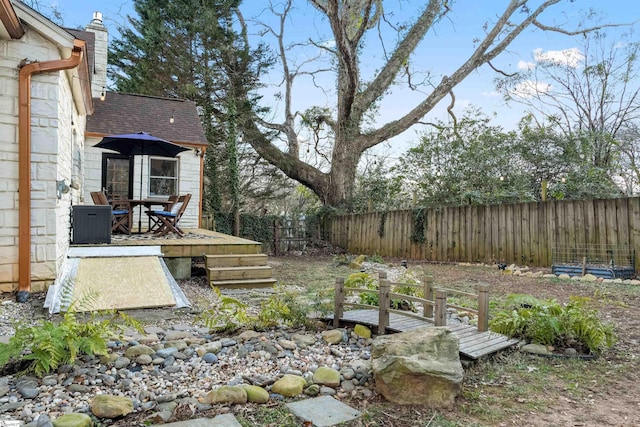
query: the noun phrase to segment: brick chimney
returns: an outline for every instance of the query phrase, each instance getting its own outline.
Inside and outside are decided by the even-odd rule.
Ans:
[[[94,68],[92,76],[92,83],[91,85],[93,98],[98,98],[103,95],[106,87],[108,40],[108,31],[103,23],[101,12],[93,12],[93,18],[90,23],[85,29],[86,31],[94,33],[95,37]]]

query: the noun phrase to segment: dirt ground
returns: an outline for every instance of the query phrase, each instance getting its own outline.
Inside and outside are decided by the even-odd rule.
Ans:
[[[640,286],[614,283],[609,284],[506,275],[493,266],[420,263],[416,261],[409,261],[410,268],[420,268],[434,276],[437,285],[448,287],[468,287],[478,283],[491,284],[491,298],[498,300],[510,294],[527,294],[540,298],[567,302],[572,295],[592,297],[596,302],[602,319],[615,325],[617,342],[613,348],[594,360],[584,360],[531,356],[518,351],[507,351],[479,362],[465,370],[464,391],[453,411],[440,413],[421,407],[400,407],[390,404],[377,395],[371,401],[348,402],[354,406],[366,411],[369,415],[353,425],[372,426],[584,426],[640,426],[640,301]],[[338,275],[348,274],[349,270],[340,270],[330,256],[271,257],[275,278],[288,284],[319,286],[318,282],[332,283]],[[399,266],[399,260],[384,259],[386,264]]]

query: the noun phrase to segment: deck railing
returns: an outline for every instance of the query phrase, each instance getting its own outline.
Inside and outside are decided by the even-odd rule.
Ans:
[[[478,331],[483,332],[488,330],[489,291],[490,286],[486,284],[479,284],[477,294],[444,288],[434,287],[432,276],[424,276],[421,284],[398,283],[389,281],[385,272],[380,272],[380,277],[378,289],[346,287],[344,278],[337,278],[335,285],[334,310],[333,325],[338,328],[340,320],[343,316],[345,307],[368,309],[375,309],[379,311],[378,330],[379,335],[384,334],[389,324],[390,313],[394,313],[402,316],[417,318],[437,326],[446,326],[447,307],[477,314],[478,319],[477,324]],[[447,303],[448,294],[454,294],[478,299],[477,309],[469,308]],[[391,307],[391,299],[400,299],[422,304],[422,313],[415,313],[411,311],[395,309]],[[357,293],[378,294],[378,305],[349,302],[344,298],[348,295]],[[422,288],[424,297],[420,297],[392,292],[394,287],[409,287]]]

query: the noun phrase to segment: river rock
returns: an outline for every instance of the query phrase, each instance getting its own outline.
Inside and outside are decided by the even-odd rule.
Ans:
[[[548,350],[547,346],[539,344],[532,343],[530,344],[524,345],[521,349],[521,350],[532,354],[547,355],[552,353]]]
[[[90,400],[89,405],[92,413],[99,418],[107,418],[111,419],[120,417],[128,414],[133,411],[133,401],[129,398],[110,395],[97,395]]]
[[[155,351],[150,347],[146,345],[144,345],[138,344],[140,345],[135,345],[128,348],[125,352],[125,357],[130,358],[128,359],[133,359],[138,356],[145,354],[146,355],[151,355],[155,353]]]
[[[86,414],[76,413],[69,413],[61,416],[55,419],[52,423],[54,427],[93,427],[93,422],[90,416]]]
[[[297,346],[305,348],[308,347],[315,345],[316,339],[314,336],[307,334],[297,334],[299,333],[291,335],[291,340],[296,343]]]
[[[365,326],[360,324],[356,324],[354,328],[354,333],[358,336],[362,338],[369,339],[372,335],[372,330]]]
[[[211,353],[216,354],[220,352],[222,348],[222,345],[220,341],[213,341],[215,342],[210,342],[203,345],[203,346],[199,347],[196,349],[196,353],[201,357],[205,354],[207,353]]]
[[[286,397],[293,397],[301,394],[306,384],[306,382],[304,378],[300,376],[286,374],[281,378],[274,383],[271,390],[274,393],[282,395]]]
[[[373,372],[377,391],[390,401],[400,404],[420,404],[435,408],[453,407],[456,396],[460,395],[464,372],[459,358],[459,340],[456,334],[443,327],[422,327],[408,331],[391,335],[379,336],[373,341],[371,356]]]
[[[329,344],[337,344],[343,341],[343,331],[339,329],[333,329],[331,330],[323,331],[322,334],[323,339]]]
[[[228,403],[242,404],[247,403],[248,396],[244,388],[237,386],[222,386],[211,391],[204,397],[203,402],[207,404]]]
[[[238,337],[243,341],[247,341],[261,336],[261,334],[255,331],[251,330],[247,330],[240,333]]]
[[[320,385],[324,385],[335,388],[340,385],[340,373],[336,370],[326,366],[318,367],[313,376],[313,382]]]
[[[258,403],[267,403],[269,400],[269,393],[264,389],[260,387],[251,385],[243,385],[242,387],[246,391],[247,397],[247,402]]]

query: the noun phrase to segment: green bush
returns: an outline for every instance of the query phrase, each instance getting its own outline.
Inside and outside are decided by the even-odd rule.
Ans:
[[[249,315],[247,311],[248,305],[235,298],[223,295],[218,288],[213,287],[214,291],[218,295],[219,302],[216,306],[204,311],[198,316],[197,320],[202,321],[206,327],[218,331],[231,331],[243,327],[262,329],[281,325],[290,326],[300,326],[311,327],[312,323],[308,315],[313,306],[302,303],[298,293],[287,290],[282,286],[276,286],[274,294],[261,303],[260,312],[255,316]]]
[[[247,304],[243,303],[237,299],[232,297],[222,295],[218,288],[212,286],[213,291],[215,292],[220,303],[215,307],[202,311],[196,319],[203,322],[207,328],[217,331],[232,331],[250,322],[250,318],[247,313]]]
[[[379,286],[374,277],[366,273],[359,272],[350,274],[346,279],[344,285],[348,288],[362,288],[371,289],[373,292],[362,292],[359,294],[360,304],[379,306],[379,294],[378,292]],[[399,286],[392,290],[393,292],[410,296],[417,296],[417,288],[409,285],[418,282],[408,276],[403,276],[403,283],[407,283],[407,286]],[[400,299],[392,299],[390,303],[391,308],[395,309],[399,309],[406,304]],[[415,310],[414,304],[410,302],[408,307],[411,311]]]
[[[16,325],[16,334],[5,344],[0,342],[0,366],[4,366],[11,361],[31,361],[26,371],[31,371],[36,375],[41,377],[56,369],[61,365],[72,363],[81,355],[103,355],[107,353],[106,341],[121,334],[125,325],[143,331],[137,321],[122,313],[114,310],[108,310],[91,313],[86,321],[79,320],[75,307],[76,303],[72,303],[58,323],[48,320],[41,320],[36,325],[27,327],[20,323]]]
[[[348,266],[352,262],[355,257],[351,255],[345,254],[338,254],[333,256],[333,264],[334,262],[336,266]]]
[[[379,301],[378,286],[375,280],[371,275],[361,272],[353,273],[348,276],[345,281],[344,286],[348,288],[362,288],[371,289],[375,292],[361,292],[359,295],[360,303],[363,304],[379,306]]]
[[[366,258],[367,261],[372,263],[385,264],[383,257],[374,252],[374,254],[372,255],[368,255]]]
[[[310,326],[311,324],[308,314],[310,309],[308,305],[302,304],[298,293],[287,290],[282,286],[276,286],[274,294],[261,304],[261,308],[256,320],[258,327],[269,327],[278,326],[282,324],[286,326]]]
[[[527,295],[510,295],[507,299],[507,303],[515,308],[498,312],[490,322],[490,329],[495,332],[501,333],[511,337],[515,337],[535,343],[557,347],[581,347],[576,350],[597,354],[601,353],[612,346],[615,342],[615,337],[613,325],[604,323],[598,318],[598,314],[590,298],[571,296],[568,304],[562,305],[554,300],[540,300]]]

